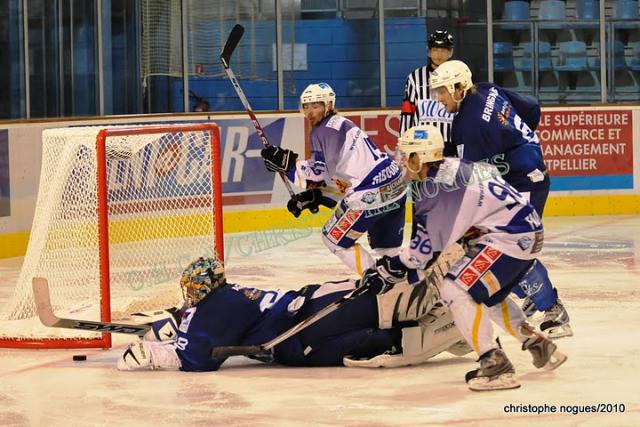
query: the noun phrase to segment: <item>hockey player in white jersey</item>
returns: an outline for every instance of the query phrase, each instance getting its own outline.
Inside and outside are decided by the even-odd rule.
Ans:
[[[465,160],[443,157],[443,139],[436,127],[430,126],[419,126],[410,129],[399,140],[399,148],[403,152],[405,165],[420,177],[420,199],[416,202],[418,231],[409,248],[403,249],[398,256],[381,258],[363,277],[364,285],[382,291],[392,287],[393,283],[408,277],[411,282],[419,282],[420,271],[436,258],[440,252],[460,239],[472,229],[474,238],[466,243],[465,254],[449,270],[440,288],[441,297],[451,309],[457,326],[467,342],[479,355],[480,368],[467,373],[466,381],[471,390],[509,389],[519,387],[514,368],[497,341],[493,341],[493,321],[522,343],[522,349],[531,351],[535,368],[554,369],[566,360],[566,356],[559,352],[556,345],[528,325],[521,308],[507,296],[536,259],[542,248],[543,240],[543,229],[541,221],[533,206],[516,190],[504,181],[495,167],[485,163],[473,163]]]
[[[286,172],[290,180],[308,189],[289,200],[288,209],[297,217],[304,208],[315,212],[320,204],[330,207],[337,206],[333,214],[324,226],[322,231],[324,244],[348,266],[359,274],[374,263],[373,257],[355,242],[367,231],[370,245],[379,256],[396,254],[402,243],[405,211],[406,189],[399,165],[385,153],[379,150],[366,133],[348,119],[338,114],[335,108],[336,96],[332,88],[326,83],[310,84],[302,93],[300,99],[301,110],[311,125],[311,159],[297,162],[298,155],[290,150],[271,145],[263,149],[261,153],[268,170],[275,172]],[[332,193],[342,197],[337,203],[330,198]]]

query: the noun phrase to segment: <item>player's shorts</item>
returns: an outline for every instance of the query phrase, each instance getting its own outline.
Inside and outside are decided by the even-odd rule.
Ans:
[[[402,245],[405,220],[405,211],[406,196],[388,205],[376,209],[364,210],[352,209],[342,200],[323,228],[322,232],[331,243],[346,249],[352,247],[362,234],[368,232],[370,246],[374,249],[379,248],[396,248]]]
[[[535,260],[525,260],[514,258],[494,248],[484,245],[476,245],[469,248],[461,259],[451,267],[446,276],[468,292],[476,303],[492,306],[504,300],[511,290],[519,281]]]

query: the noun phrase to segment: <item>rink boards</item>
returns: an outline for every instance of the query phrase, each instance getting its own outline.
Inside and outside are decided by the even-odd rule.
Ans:
[[[50,121],[0,124],[0,257],[22,256],[26,250],[38,188],[41,151],[41,134],[44,129],[64,126],[212,120],[220,126],[221,134],[222,182],[225,233],[265,230],[318,227],[327,219],[328,211],[315,216],[305,216],[303,220],[296,220],[284,209],[288,196],[277,175],[266,172],[260,156],[261,142],[246,114],[200,114],[196,115],[136,116],[66,121]],[[552,180],[552,192],[544,215],[592,215],[640,213],[639,143],[640,139],[640,106],[566,107],[544,108],[538,133]],[[257,114],[271,144],[283,146],[308,155],[308,127],[299,113]],[[395,148],[399,120],[396,110],[341,111],[365,131],[383,149],[391,153]]]

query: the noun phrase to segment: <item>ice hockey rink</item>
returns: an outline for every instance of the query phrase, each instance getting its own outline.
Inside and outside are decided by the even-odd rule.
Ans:
[[[118,372],[114,365],[124,345],[121,336],[115,347],[109,350],[0,350],[0,426],[61,426],[186,425],[269,426],[330,425],[360,426],[415,425],[524,425],[534,423],[564,426],[640,426],[640,276],[640,216],[602,216],[594,217],[547,217],[544,260],[571,316],[575,336],[556,341],[570,359],[555,372],[536,371],[527,354],[507,335],[501,341],[516,368],[522,387],[516,390],[477,393],[468,390],[463,380],[465,372],[476,367],[473,355],[457,358],[445,353],[420,366],[396,369],[316,368],[291,368],[264,365],[242,358],[230,358],[219,372],[203,373],[163,372]],[[301,285],[350,276],[349,271],[321,245],[318,229],[289,245],[258,251],[246,257],[234,247],[239,235],[226,235],[228,279],[232,282],[267,288],[297,288]],[[0,305],[8,299],[18,275],[22,258],[0,260]],[[542,413],[515,412],[530,405],[547,406]],[[87,354],[87,361],[72,362],[73,354]]]

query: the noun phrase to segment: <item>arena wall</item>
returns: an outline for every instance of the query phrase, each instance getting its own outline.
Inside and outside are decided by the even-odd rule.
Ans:
[[[266,172],[260,157],[261,143],[245,114],[220,114],[216,115],[148,115],[65,121],[20,122],[0,124],[0,258],[22,256],[26,252],[38,187],[41,152],[41,134],[44,129],[65,126],[213,120],[221,127],[222,175],[225,233],[317,227],[325,221],[330,212],[325,209],[315,216],[306,213],[297,221],[284,209],[288,196],[277,175]],[[544,108],[538,131],[552,179],[552,190],[545,215],[640,214],[640,106],[599,106],[595,107],[562,107]],[[271,143],[293,149],[298,153],[309,152],[304,136],[309,131],[300,113],[260,113],[258,117]],[[398,125],[397,110],[344,111],[343,113],[367,132],[380,147],[390,151],[395,148]]]

